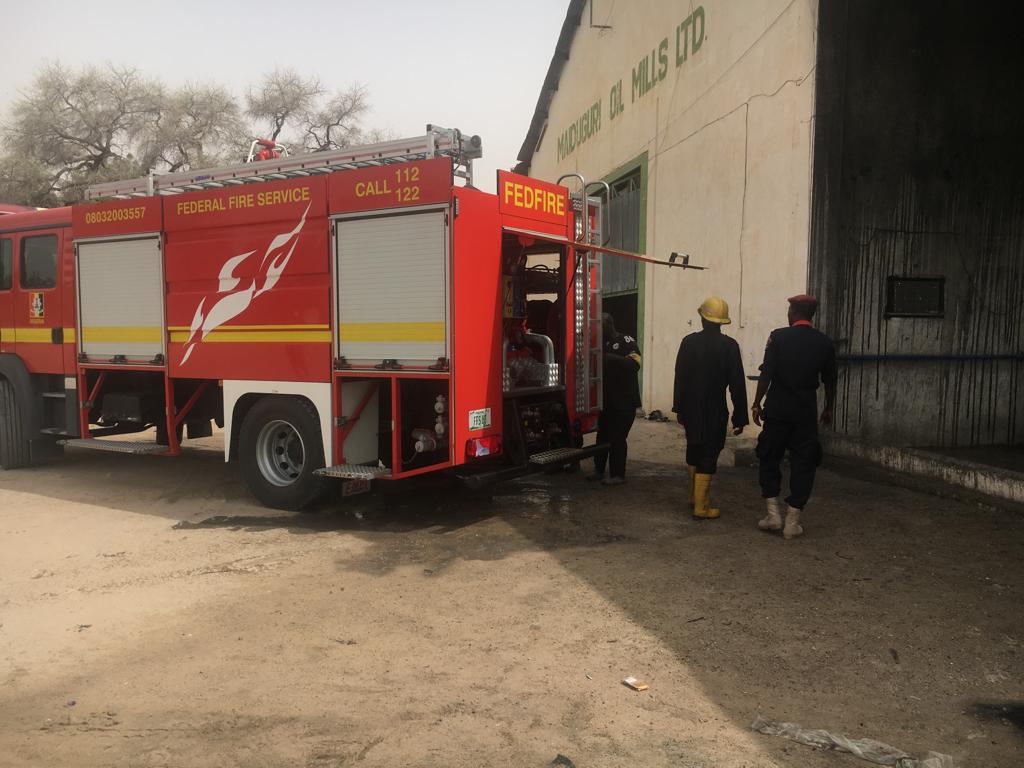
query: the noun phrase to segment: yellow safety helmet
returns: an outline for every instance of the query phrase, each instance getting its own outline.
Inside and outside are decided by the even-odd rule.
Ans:
[[[729,309],[727,302],[723,299],[715,296],[711,296],[704,300],[698,310],[701,317],[710,322],[721,325],[730,324]]]

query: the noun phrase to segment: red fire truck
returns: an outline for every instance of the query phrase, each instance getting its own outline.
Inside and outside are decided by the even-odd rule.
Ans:
[[[477,484],[577,462],[605,447],[583,447],[583,434],[594,430],[602,396],[600,374],[600,205],[580,176],[572,181],[576,190],[501,171],[496,196],[472,187],[472,160],[481,154],[479,138],[429,125],[425,136],[330,152],[281,157],[206,171],[161,175],[92,187],[86,203],[66,208],[13,213],[0,217],[0,466],[20,468],[61,452],[63,446],[140,454],[178,455],[183,440],[211,436],[214,423],[223,428],[225,460],[238,461],[251,492],[266,506],[298,510],[318,497],[331,477],[343,480],[349,493],[368,488],[370,480],[394,480],[446,470]]]

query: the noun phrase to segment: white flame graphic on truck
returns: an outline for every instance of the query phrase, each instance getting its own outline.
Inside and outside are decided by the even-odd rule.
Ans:
[[[209,296],[205,297],[200,301],[190,326],[190,331],[181,362],[182,366],[188,361],[196,345],[205,339],[211,332],[244,312],[258,296],[274,288],[291,258],[311,205],[306,208],[295,228],[289,232],[277,235],[270,242],[248,287],[241,290],[235,290],[241,282],[241,278],[234,276],[234,270],[257,251],[251,251],[229,258],[220,269],[217,295],[228,294],[221,298],[204,314],[205,305]],[[256,288],[261,279],[263,284]]]

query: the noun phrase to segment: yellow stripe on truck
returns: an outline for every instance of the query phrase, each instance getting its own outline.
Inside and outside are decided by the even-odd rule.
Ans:
[[[161,343],[163,339],[161,327],[125,327],[113,326],[111,327],[83,327],[82,332],[82,343]]]
[[[340,336],[344,342],[428,342],[445,341],[445,322],[424,322],[416,323],[402,322],[388,323],[348,323],[340,325]]]
[[[49,327],[34,328],[20,327],[12,329],[5,329],[3,334],[5,341],[9,341],[8,330],[13,331],[13,335],[15,343],[53,343],[53,329]]]
[[[202,343],[258,343],[265,342],[288,343],[331,343],[331,335],[329,331],[281,330],[259,331],[236,331],[226,328],[213,330],[205,337],[197,335],[196,340],[202,339]],[[191,334],[187,331],[173,331],[170,335],[171,342],[184,343],[188,341]]]
[[[53,329],[49,328],[5,328],[0,328],[0,338],[5,344],[18,342],[25,343],[52,343],[53,339],[52,335]],[[63,343],[74,343],[76,337],[74,328],[63,328]]]
[[[265,326],[228,326],[213,330],[205,337],[204,342],[250,343],[263,342],[330,343],[332,339],[328,325],[269,325]],[[83,343],[161,343],[163,330],[159,327],[110,327],[86,327],[81,330]],[[0,328],[0,338],[6,343],[53,343],[53,328],[40,328]],[[422,341],[444,340],[444,323],[437,323],[438,329],[430,332],[440,335],[409,335],[400,337],[384,334],[349,340]],[[383,323],[379,324],[356,324],[342,328],[377,328],[378,335],[382,327],[416,328],[435,324]],[[189,328],[170,328],[170,341],[178,343],[186,343],[191,335]],[[63,343],[76,343],[76,330],[72,328],[63,328]],[[365,335],[366,331],[360,329],[359,334]],[[412,334],[417,331],[403,331]]]
[[[232,325],[219,327],[216,331],[234,331],[249,330],[262,331],[295,330],[311,331],[318,330],[329,330],[329,326],[325,324],[321,325],[301,324],[289,325]],[[190,328],[186,326],[169,326],[168,330],[172,332],[190,332]]]

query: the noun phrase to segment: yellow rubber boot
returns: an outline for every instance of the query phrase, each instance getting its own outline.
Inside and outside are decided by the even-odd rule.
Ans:
[[[708,474],[697,473],[695,476],[694,491],[695,499],[693,517],[699,519],[714,519],[720,517],[720,510],[709,506],[709,495],[712,476]]]
[[[695,487],[696,467],[692,466],[688,466],[689,483],[688,494],[688,501],[690,506],[694,508],[695,502]]]

